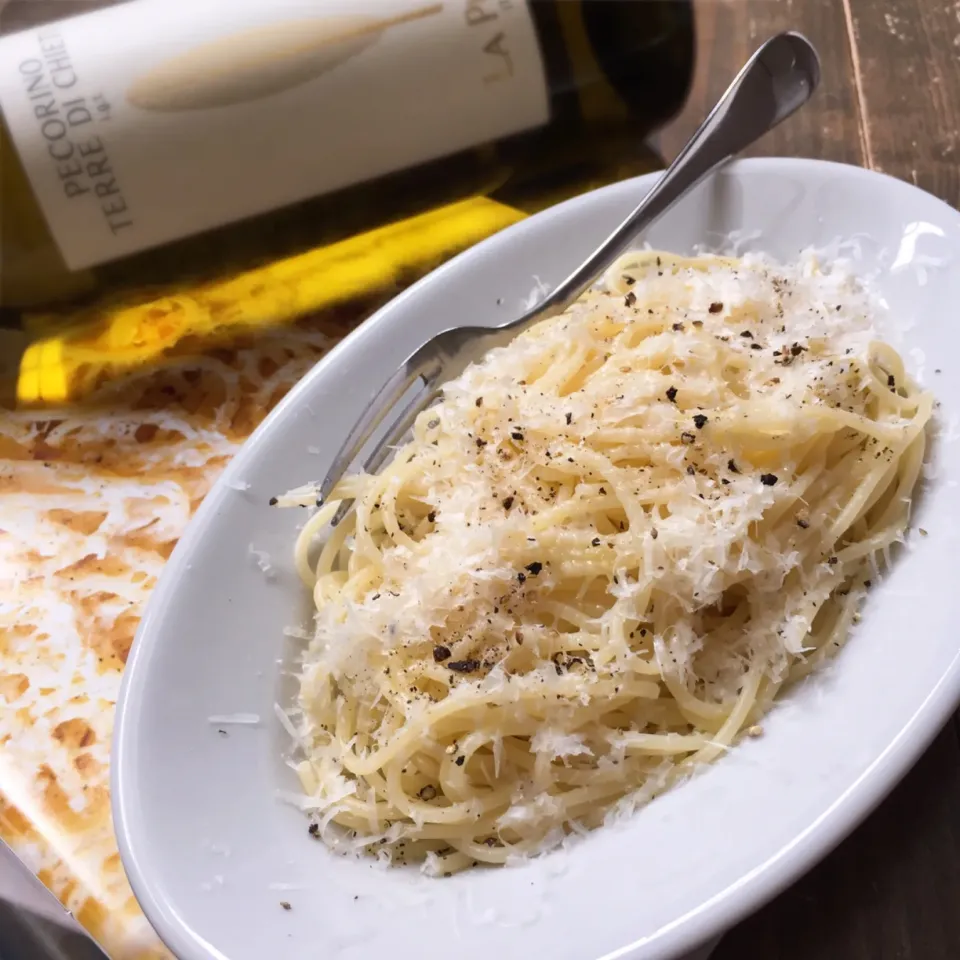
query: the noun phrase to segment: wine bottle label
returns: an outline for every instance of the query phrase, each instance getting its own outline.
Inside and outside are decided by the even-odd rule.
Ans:
[[[4,37],[0,42],[0,109],[67,267],[80,269],[540,126],[549,120],[548,88],[534,25],[526,0],[321,0],[140,0]]]

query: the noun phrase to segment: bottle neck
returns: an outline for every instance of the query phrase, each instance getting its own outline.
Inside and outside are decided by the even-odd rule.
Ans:
[[[537,27],[553,100],[555,117],[575,117],[590,127],[622,124],[632,119],[649,128],[665,121],[683,105],[692,78],[694,59],[693,5],[686,0],[528,0]]]

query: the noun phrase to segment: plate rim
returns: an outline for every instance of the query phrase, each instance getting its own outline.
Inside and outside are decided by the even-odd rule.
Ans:
[[[136,706],[148,676],[144,665],[156,641],[155,614],[174,596],[177,576],[206,530],[235,475],[242,472],[258,442],[339,358],[343,351],[402,303],[418,296],[421,288],[462,267],[462,263],[543,215],[591,203],[597,197],[635,186],[639,197],[663,172],[657,171],[592,190],[541,211],[468,248],[382,305],[321,358],[272,410],[231,459],[205,497],[164,566],[138,626],[117,699],[111,748],[110,794],[113,826],[125,874],[143,913],[161,940],[183,960],[229,960],[180,916],[175,905],[149,881],[150,872],[137,851],[138,834],[147,831],[147,824],[138,823],[136,791],[125,770],[135,767],[132,752],[140,719]],[[628,960],[649,944],[648,960],[678,958],[722,934],[778,896],[846,839],[887,797],[921,757],[960,705],[960,646],[952,661],[917,709],[869,767],[787,846],[756,867],[739,883],[722,891],[658,931],[653,945],[649,934],[603,955],[599,960]],[[758,157],[733,160],[723,170],[749,175],[753,170],[780,173],[835,170],[839,175],[881,183],[883,191],[892,189],[937,203],[957,224],[960,239],[960,213],[940,198],[896,177],[850,164],[810,158]]]

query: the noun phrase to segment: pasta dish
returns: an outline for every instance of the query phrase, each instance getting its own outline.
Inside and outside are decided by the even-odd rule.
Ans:
[[[807,254],[789,266],[759,256],[690,258],[646,251],[624,255],[595,290],[465,371],[417,421],[411,438],[378,475],[346,477],[304,525],[296,546],[296,564],[316,604],[316,630],[304,654],[297,707],[288,724],[301,746],[295,762],[312,833],[339,850],[366,850],[394,863],[417,862],[436,875],[539,853],[635,808],[751,734],[783,687],[816,667],[844,643],[864,598],[905,531],[934,401],[908,378],[901,356],[873,330],[877,308],[868,291],[844,269]],[[310,488],[278,498],[280,506],[313,502]],[[329,520],[347,499],[355,506],[336,527]]]

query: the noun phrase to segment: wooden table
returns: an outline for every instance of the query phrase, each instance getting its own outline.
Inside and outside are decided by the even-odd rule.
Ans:
[[[861,165],[907,180],[960,208],[960,0],[698,0],[699,58],[695,84],[685,112],[661,137],[665,155],[672,158],[745,59],[762,40],[783,29],[798,30],[810,38],[822,54],[822,87],[811,103],[758,144],[755,154],[813,157]],[[901,786],[858,831],[796,885],[725,937],[711,960],[960,960],[960,715],[953,720]]]

